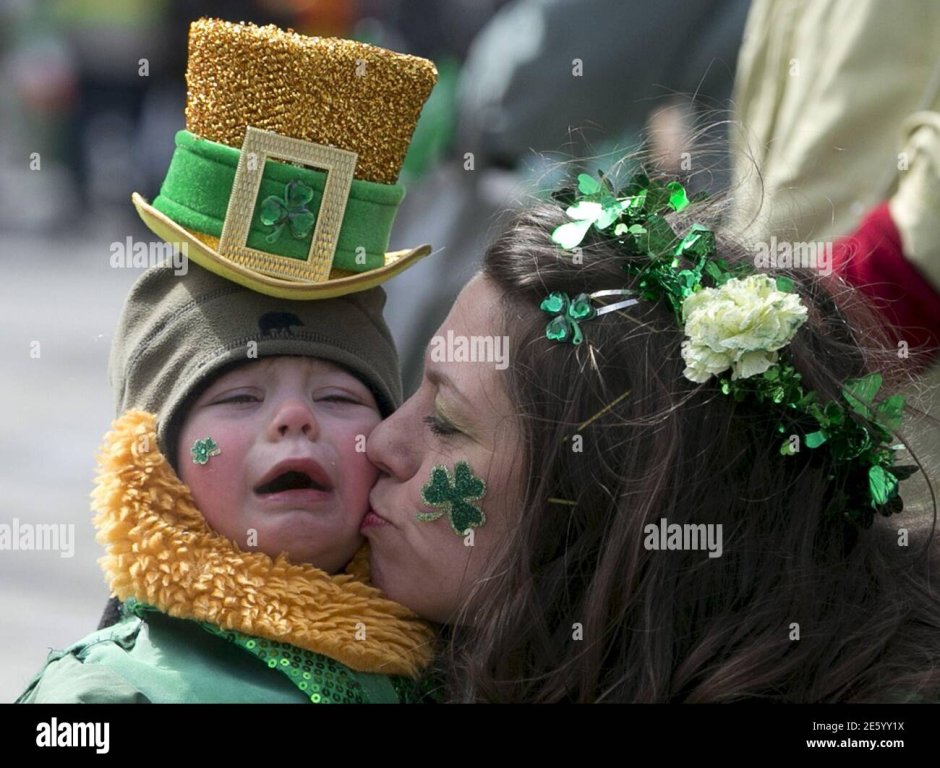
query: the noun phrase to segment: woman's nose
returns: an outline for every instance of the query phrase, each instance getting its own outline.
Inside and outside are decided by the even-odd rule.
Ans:
[[[371,463],[384,473],[401,481],[409,480],[421,464],[418,454],[418,441],[409,432],[407,425],[410,419],[416,419],[417,415],[409,416],[409,400],[394,413],[381,422],[371,433],[367,439],[366,450],[367,457]]]

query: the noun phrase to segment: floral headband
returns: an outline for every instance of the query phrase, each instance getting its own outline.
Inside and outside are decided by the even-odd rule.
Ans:
[[[578,178],[578,195],[568,197],[567,217],[572,220],[556,228],[550,238],[565,250],[577,249],[591,228],[610,236],[626,254],[635,257],[624,263],[624,272],[634,279],[634,289],[612,289],[573,297],[554,291],[539,306],[554,317],[546,325],[545,336],[553,341],[580,344],[584,336],[579,323],[645,300],[667,302],[687,336],[681,347],[686,379],[701,384],[716,376],[720,391],[738,401],[750,400],[772,411],[778,418],[777,431],[785,437],[779,452],[788,457],[805,448],[828,451],[835,463],[848,473],[847,490],[832,502],[840,515],[862,527],[871,527],[875,512],[887,517],[903,510],[898,485],[918,468],[894,465],[893,431],[900,427],[906,400],[898,394],[876,401],[883,379],[878,373],[843,382],[839,400],[821,403],[816,392],[805,388],[786,348],[809,314],[789,278],[758,273],[746,263],[731,267],[718,256],[713,231],[696,223],[680,238],[664,217],[690,205],[684,186],[675,181],[663,183],[639,174],[617,195],[602,174],[599,180],[582,173]],[[594,299],[613,295],[640,297],[594,308]]]

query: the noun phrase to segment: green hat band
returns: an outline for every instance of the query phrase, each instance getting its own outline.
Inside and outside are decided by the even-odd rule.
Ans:
[[[221,235],[241,151],[223,144],[199,138],[187,130],[176,133],[176,148],[159,194],[152,206],[186,229],[217,237]],[[268,160],[265,165],[250,224],[247,247],[303,261],[307,259],[327,176],[324,172]],[[404,193],[404,187],[353,179],[332,266],[354,272],[364,272],[385,266],[385,256],[393,222]]]

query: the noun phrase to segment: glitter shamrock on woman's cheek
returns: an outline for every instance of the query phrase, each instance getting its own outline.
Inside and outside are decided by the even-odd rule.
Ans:
[[[469,529],[482,527],[486,520],[485,515],[475,502],[483,498],[486,492],[485,481],[475,475],[467,462],[457,461],[452,475],[444,465],[437,465],[432,468],[430,478],[421,491],[421,499],[427,506],[436,507],[435,511],[417,513],[417,520],[422,521],[435,521],[446,513],[452,528],[458,536],[464,536]]]

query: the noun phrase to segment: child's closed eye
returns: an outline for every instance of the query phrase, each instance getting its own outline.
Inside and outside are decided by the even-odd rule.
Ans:
[[[222,404],[235,403],[233,404],[256,402],[261,402],[261,398],[255,395],[244,393],[241,394],[231,395],[215,401],[213,404]]]
[[[319,397],[317,400],[331,402],[344,402],[357,404],[361,401],[348,395],[326,395],[328,396]]]
[[[339,406],[346,405],[368,405],[363,402],[363,398],[352,393],[335,391],[331,392],[319,393],[314,395],[314,401],[321,403],[326,403]]]

